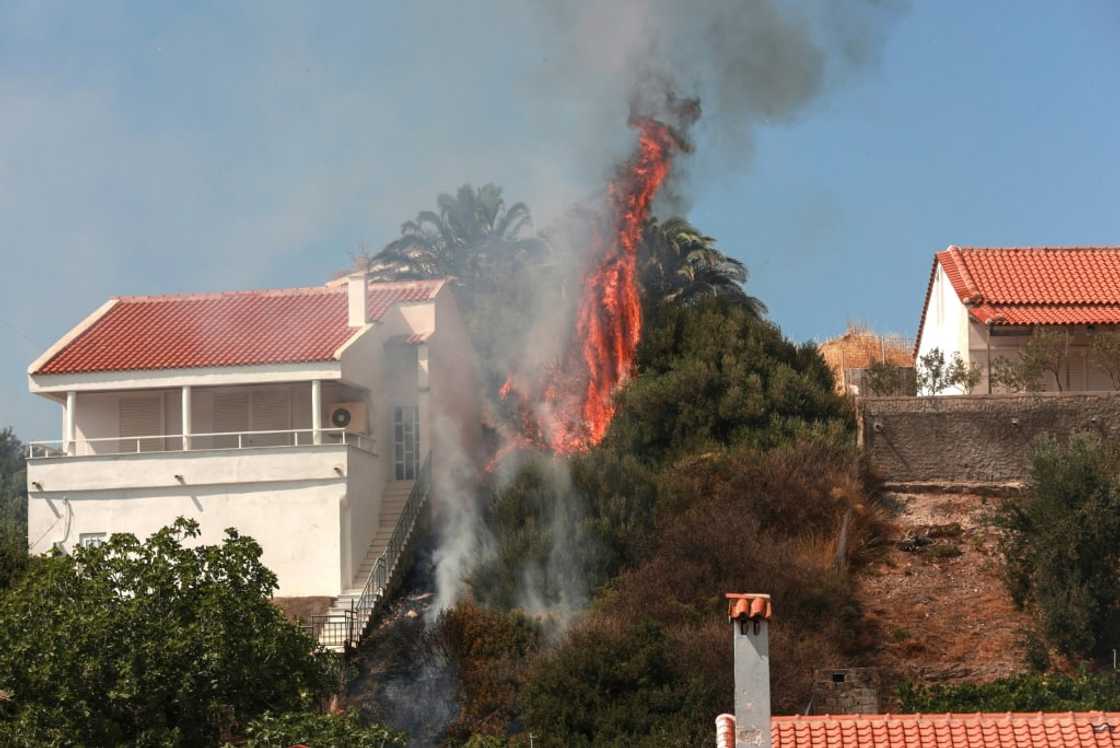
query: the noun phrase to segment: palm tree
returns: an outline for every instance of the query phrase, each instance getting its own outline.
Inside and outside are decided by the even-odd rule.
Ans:
[[[688,303],[707,296],[723,297],[743,305],[755,316],[761,318],[767,311],[763,301],[746,293],[742,287],[750,275],[742,262],[726,255],[715,246],[715,239],[702,233],[683,218],[675,217],[662,222],[652,219],[644,229],[642,245],[639,250],[641,278],[647,293],[655,300],[669,302]]]
[[[545,244],[540,238],[524,236],[524,231],[532,226],[529,208],[522,201],[506,207],[500,187],[490,183],[478,189],[466,183],[454,195],[440,194],[437,199],[437,210],[424,210],[402,225],[400,237],[366,260],[366,269],[374,280],[392,280],[452,276],[473,290],[492,286],[497,278],[514,271],[528,260],[544,254]]]

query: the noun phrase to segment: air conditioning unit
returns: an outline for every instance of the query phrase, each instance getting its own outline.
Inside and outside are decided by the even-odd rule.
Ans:
[[[354,401],[356,402],[340,402],[329,406],[328,428],[340,428],[352,433],[368,434],[368,412],[366,402]]]

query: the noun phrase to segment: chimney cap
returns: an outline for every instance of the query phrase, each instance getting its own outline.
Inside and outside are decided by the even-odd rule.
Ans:
[[[772,615],[772,605],[770,595],[758,593],[726,593],[725,596],[728,601],[728,613],[729,621],[742,620],[769,620]]]

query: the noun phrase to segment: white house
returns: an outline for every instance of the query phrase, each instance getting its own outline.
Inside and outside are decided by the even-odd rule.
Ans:
[[[1061,388],[1066,391],[1113,390],[1110,378],[1094,363],[1090,351],[1091,336],[1105,330],[1115,330],[1120,323],[1120,247],[1004,248],[951,247],[935,254],[914,351],[917,359],[937,347],[949,358],[958,352],[966,364],[979,366],[983,378],[974,392],[987,393],[992,391],[989,379],[990,364],[1000,358],[1015,359],[1035,327],[1062,328],[1071,334],[1068,363],[1062,375]],[[1045,388],[1056,391],[1059,383],[1050,375]]]
[[[97,542],[118,531],[145,536],[183,515],[200,521],[203,542],[217,542],[229,526],[260,541],[264,563],[278,575],[280,596],[338,596],[360,592],[398,523],[404,504],[429,455],[434,471],[442,469],[452,449],[471,448],[478,425],[473,357],[450,284],[440,280],[372,284],[357,274],[318,287],[244,292],[116,298],[106,302],[29,366],[30,391],[61,405],[62,439],[32,443],[28,468],[30,548],[33,553]]]

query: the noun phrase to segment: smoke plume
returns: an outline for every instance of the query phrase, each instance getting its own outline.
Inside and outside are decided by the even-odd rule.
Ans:
[[[561,454],[588,449],[600,439],[614,411],[609,396],[626,379],[641,328],[640,313],[626,285],[634,286],[634,229],[650,214],[685,214],[692,194],[750,164],[757,127],[786,124],[804,115],[823,92],[877,61],[887,27],[903,8],[896,0],[838,0],[826,3],[767,0],[704,0],[687,4],[666,0],[619,0],[608,3],[541,0],[531,5],[513,4],[509,13],[530,15],[523,44],[542,50],[540,63],[526,70],[527,101],[580,112],[582,123],[569,134],[586,173],[604,187],[562,214],[547,216],[543,232],[553,250],[548,269],[525,296],[528,306],[510,311],[509,329],[494,333],[504,343],[484,365],[487,382],[505,382],[501,395],[515,401],[492,402],[490,423],[500,430],[502,443],[491,468],[499,467],[503,456],[528,445]],[[547,520],[553,549],[547,564],[524,569],[522,605],[540,613],[579,606],[588,598],[571,555],[588,551],[577,536],[580,502],[564,468],[552,469],[557,496],[566,497]],[[469,567],[492,552],[492,540],[477,502],[464,501],[437,513],[437,612],[463,596]],[[499,491],[513,468],[493,473]],[[448,491],[457,501],[471,492],[465,487]],[[555,580],[565,580],[563,595],[542,593],[557,588]],[[666,169],[652,181],[644,169]]]

